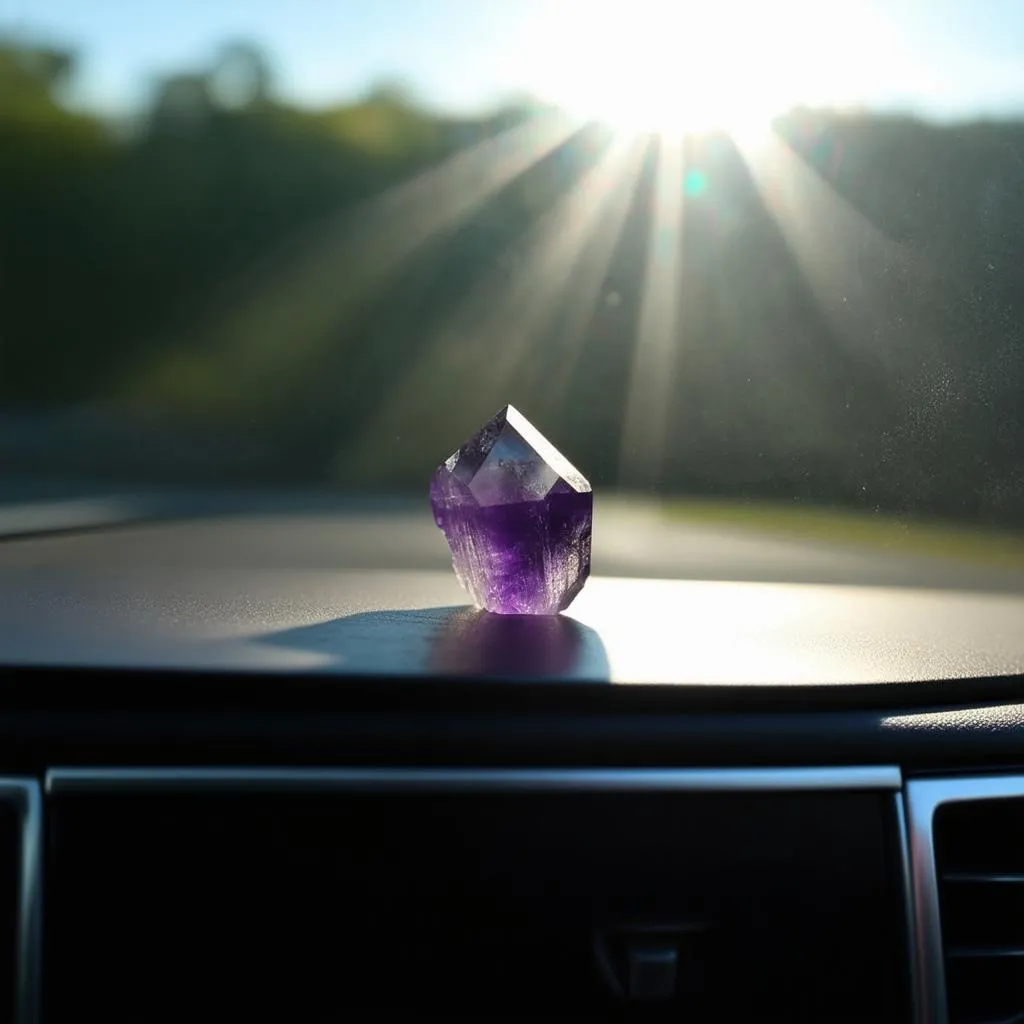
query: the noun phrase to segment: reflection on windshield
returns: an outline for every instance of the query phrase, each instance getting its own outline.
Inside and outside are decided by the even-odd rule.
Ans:
[[[597,491],[664,497],[680,520],[886,545],[901,543],[909,521],[958,523],[913,535],[949,553],[1024,564],[1024,394],[1024,70],[1011,42],[1024,32],[1024,8],[1005,5],[835,3],[721,4],[548,0],[503,5],[461,0],[263,4],[39,0],[0,28],[0,499],[13,503],[160,485],[332,488],[344,493],[422,493],[435,463],[496,410],[513,401],[584,470]]]

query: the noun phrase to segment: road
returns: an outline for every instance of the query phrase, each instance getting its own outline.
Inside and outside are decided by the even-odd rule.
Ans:
[[[324,495],[206,494],[82,496],[71,501],[10,502],[0,506],[0,535],[37,534],[37,541],[24,547],[24,558],[32,563],[91,565],[98,559],[109,565],[112,547],[102,535],[117,527],[116,564],[136,568],[194,564],[202,568],[413,570],[444,570],[450,562],[444,540],[434,525],[426,501],[346,500]],[[655,504],[598,498],[595,511],[593,567],[594,575],[762,582],[836,583],[1024,593],[1024,571],[868,547],[781,537],[741,527],[687,522],[665,516]],[[94,530],[95,543],[80,534],[72,546],[63,531]],[[5,565],[23,557],[8,548]]]

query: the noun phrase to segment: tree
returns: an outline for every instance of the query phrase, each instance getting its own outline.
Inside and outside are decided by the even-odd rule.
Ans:
[[[272,74],[269,61],[261,49],[254,44],[246,41],[234,41],[223,46],[215,59],[210,76],[211,91],[218,106],[228,109],[246,109],[265,102],[270,98],[272,90]]]
[[[166,78],[158,85],[151,115],[151,129],[155,134],[171,133],[175,134],[186,133],[200,129],[207,124],[215,109],[209,77],[205,72],[175,74]]]

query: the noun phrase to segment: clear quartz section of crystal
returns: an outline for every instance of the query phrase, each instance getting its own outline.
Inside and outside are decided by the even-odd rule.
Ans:
[[[501,614],[553,614],[566,608],[582,588],[590,572],[592,517],[592,490],[584,476],[514,407],[506,406],[435,471],[429,488],[435,520],[448,540],[457,577],[479,607]]]

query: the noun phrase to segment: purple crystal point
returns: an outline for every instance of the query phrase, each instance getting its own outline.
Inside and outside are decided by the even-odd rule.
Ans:
[[[553,614],[566,608],[581,590],[590,572],[592,493],[589,482],[522,414],[509,404],[435,471],[429,489],[435,520],[447,538],[456,575],[478,606],[500,614]]]

